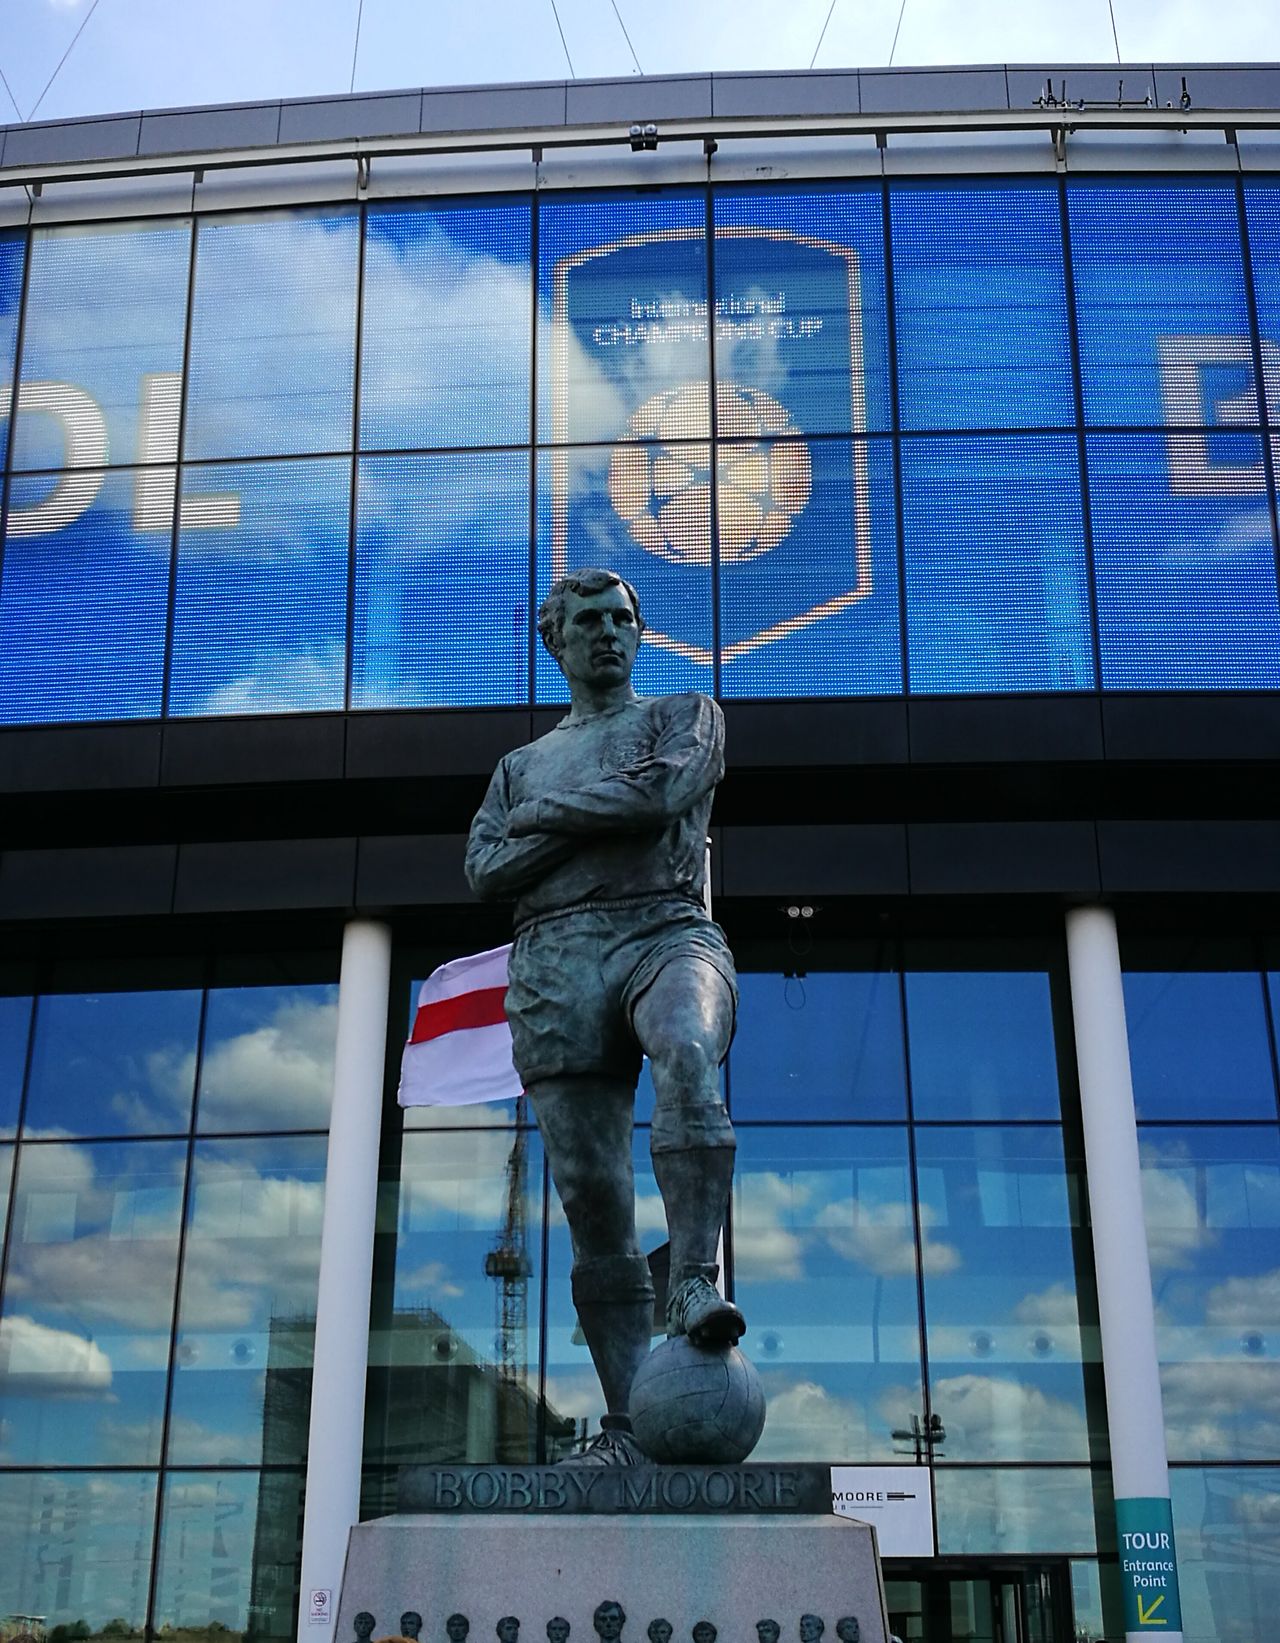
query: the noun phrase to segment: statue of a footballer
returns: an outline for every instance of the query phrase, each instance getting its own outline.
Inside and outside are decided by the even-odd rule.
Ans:
[[[583,570],[555,582],[539,612],[539,632],[570,686],[571,710],[554,731],[502,758],[472,826],[466,860],[468,879],[479,896],[517,901],[507,1000],[515,1064],[534,1109],[572,1237],[572,1297],[608,1406],[601,1432],[577,1464],[624,1465],[643,1461],[626,1414],[632,1381],[650,1349],[654,1295],[648,1264],[637,1242],[631,1145],[635,1088],[643,1054],[650,1057],[656,1100],[650,1146],[671,1240],[667,1333],[706,1347],[733,1345],[746,1329],[741,1311],[715,1291],[717,1249],[732,1179],[736,1141],[720,1096],[718,1071],[732,1036],[737,996],[733,956],[704,906],[705,838],[714,790],[723,772],[723,718],[714,701],[697,694],[638,699],[630,682],[643,625],[635,589],[610,571]]]

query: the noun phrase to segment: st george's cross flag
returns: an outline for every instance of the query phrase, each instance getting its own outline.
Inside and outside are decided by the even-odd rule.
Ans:
[[[398,1099],[401,1106],[456,1106],[519,1098],[523,1090],[512,1060],[512,1039],[504,1011],[510,944],[486,952],[453,960],[436,969],[421,986],[414,1022],[403,1055]]]

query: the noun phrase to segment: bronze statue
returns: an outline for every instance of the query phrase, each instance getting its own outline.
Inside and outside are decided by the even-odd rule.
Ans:
[[[638,699],[630,683],[643,623],[634,588],[610,571],[584,570],[556,582],[539,612],[539,632],[570,686],[571,711],[550,733],[502,758],[471,830],[465,866],[474,891],[486,898],[515,897],[515,931],[507,998],[515,1064],[532,1103],[568,1223],[573,1249],[572,1294],[607,1404],[601,1433],[576,1464],[611,1465],[643,1462],[627,1414],[630,1385],[650,1346],[653,1302],[650,1268],[636,1238],[631,1140],[634,1095],[643,1053],[650,1057],[656,1100],[650,1147],[671,1241],[667,1331],[708,1347],[735,1343],[746,1327],[741,1312],[715,1291],[717,1248],[732,1179],[735,1141],[720,1094],[719,1071],[733,1031],[738,989],[726,938],[704,907],[705,839],[714,790],[723,772],[723,718],[714,701],[697,694]]]

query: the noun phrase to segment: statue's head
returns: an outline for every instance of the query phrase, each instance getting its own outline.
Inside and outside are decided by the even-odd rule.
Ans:
[[[605,1600],[598,1605],[593,1614],[593,1625],[599,1637],[606,1643],[618,1643],[626,1617],[620,1603],[615,1600]]]
[[[553,584],[538,612],[538,629],[543,643],[572,685],[577,678],[593,684],[621,683],[629,678],[644,623],[635,589],[615,572],[590,568],[571,573]]]

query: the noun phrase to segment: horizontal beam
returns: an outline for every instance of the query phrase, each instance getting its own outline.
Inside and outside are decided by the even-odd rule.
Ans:
[[[762,140],[871,138],[882,144],[893,135],[1043,134],[1060,146],[1074,132],[1166,133],[1223,132],[1229,142],[1236,131],[1280,131],[1280,110],[1207,111],[1137,107],[1058,108],[1005,111],[844,115],[793,120],[770,118],[657,122],[658,145]],[[486,133],[419,134],[119,158],[103,162],[62,162],[0,168],[0,187],[30,187],[62,183],[116,180],[259,167],[282,167],[344,161],[359,163],[383,158],[438,157],[529,152],[535,162],[544,151],[632,146],[630,124],[566,130],[562,127]]]

